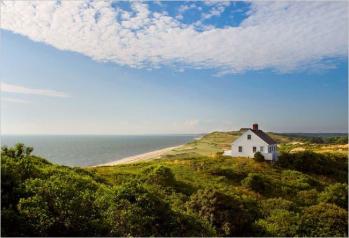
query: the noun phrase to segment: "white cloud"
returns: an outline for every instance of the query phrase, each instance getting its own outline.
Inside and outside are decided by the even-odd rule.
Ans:
[[[231,3],[232,2],[226,1],[222,2],[212,1],[204,1],[206,5],[213,6],[210,10],[210,11],[206,13],[202,13],[202,17],[201,21],[209,19],[215,16],[220,16]]]
[[[154,68],[163,65],[176,65],[180,64],[196,68],[211,68],[216,69],[221,73],[235,73],[250,70],[272,69],[280,71],[289,71],[312,68],[317,65],[323,65],[323,59],[347,56],[347,35],[348,31],[347,18],[347,2],[302,2],[298,1],[290,2],[271,2],[259,1],[253,2],[248,17],[237,27],[218,28],[210,26],[199,30],[193,25],[184,24],[177,19],[164,13],[150,11],[147,4],[143,2],[132,2],[132,10],[126,11],[116,7],[111,7],[111,2],[99,1],[94,1],[87,3],[80,1],[63,1],[59,2],[51,1],[5,1],[1,7],[2,23],[2,28],[28,37],[33,40],[46,43],[62,50],[67,50],[81,53],[88,56],[97,61],[109,62],[141,68]]]
[[[53,90],[45,89],[38,89],[30,88],[19,85],[10,84],[2,82],[0,86],[1,92],[12,93],[23,94],[27,94],[36,95],[54,97],[69,97],[66,93]]]
[[[29,104],[30,102],[30,101],[17,98],[6,97],[2,97],[1,100],[3,102],[17,103],[20,104]]]

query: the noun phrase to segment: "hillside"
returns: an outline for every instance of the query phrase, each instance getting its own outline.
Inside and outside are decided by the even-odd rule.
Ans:
[[[284,152],[292,152],[292,150],[296,148],[295,152],[300,151],[305,151],[307,150],[320,153],[325,153],[329,152],[332,153],[347,154],[348,146],[348,139],[346,134],[339,136],[334,133],[334,137],[328,137],[321,134],[305,134],[307,133],[299,134],[285,134],[268,132],[267,134],[279,144],[279,151]],[[241,135],[241,131],[233,131],[229,132],[213,132],[203,136],[199,140],[195,140],[180,147],[162,157],[163,158],[194,158],[203,156],[214,157],[225,150],[229,149],[232,142]],[[313,143],[313,140],[325,138],[330,141],[332,138],[334,143]],[[333,139],[337,139],[340,138],[339,142],[345,142],[339,144]],[[323,136],[325,137],[318,137]]]
[[[348,159],[346,154],[336,151],[337,144],[315,144],[296,138],[278,134],[270,134],[275,140],[285,142],[279,146],[285,149],[278,162],[274,164],[243,158],[232,158],[221,156],[222,152],[240,132],[214,132],[181,147],[159,159],[147,162],[108,167],[88,168],[73,168],[52,164],[43,159],[31,155],[31,151],[22,146],[2,151],[2,236],[9,236],[200,236],[347,236],[347,207],[348,197],[347,193]],[[294,145],[301,145],[308,150],[297,152],[286,152]],[[316,154],[311,150],[324,147],[328,150]]]

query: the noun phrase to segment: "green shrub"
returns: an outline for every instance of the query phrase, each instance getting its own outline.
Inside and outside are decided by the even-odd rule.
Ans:
[[[254,158],[253,159],[257,162],[264,162],[265,160],[264,156],[261,154],[263,153],[257,152],[254,154]]]
[[[269,185],[265,177],[259,174],[253,173],[249,173],[247,177],[241,181],[241,183],[242,185],[255,191],[261,193],[263,193],[267,191],[269,187]]]
[[[1,156],[7,156],[13,158],[20,159],[30,156],[33,150],[33,148],[31,147],[27,147],[22,143],[18,143],[13,147],[9,148],[6,146],[2,146],[1,149]]]
[[[256,223],[256,224],[259,229],[262,236],[272,236],[290,237],[297,236],[298,224],[299,217],[296,213],[281,209],[275,209],[271,211],[269,216],[265,218],[261,219],[259,219]]]
[[[108,216],[107,220],[109,225],[112,229],[109,235],[114,236],[185,236],[194,235],[198,236],[211,234],[197,222],[187,216],[176,213],[171,210],[169,204],[165,202],[154,194],[145,189],[142,184],[134,180],[133,182],[127,183],[114,189],[114,203],[108,209]]]
[[[242,236],[246,234],[251,230],[249,226],[252,220],[252,218],[246,211],[243,207],[242,203],[232,197],[226,195],[217,191],[209,190],[200,190],[191,196],[189,201],[185,204],[189,212],[195,214],[198,218],[202,219],[213,226],[216,230],[218,236]]]
[[[175,184],[175,178],[170,168],[160,165],[158,166],[150,166],[143,170],[143,172],[146,182],[149,183],[162,186],[174,186]]]
[[[232,170],[234,169],[220,168],[215,168],[208,170],[208,174],[209,174],[213,176],[222,176],[228,179],[229,180],[239,182],[244,178],[246,177],[246,173],[240,171]]]
[[[348,161],[346,156],[337,155],[333,154],[321,154],[308,151],[296,153],[281,153],[275,165],[284,168],[292,169],[300,171],[306,173],[316,174],[330,176],[343,181],[347,181],[347,171]]]
[[[308,206],[313,205],[317,203],[318,195],[318,193],[316,189],[311,189],[309,190],[305,190],[297,192],[297,197],[296,199],[297,203],[303,206]]]
[[[266,217],[269,216],[272,211],[276,209],[280,209],[285,210],[294,211],[296,207],[294,203],[290,201],[286,200],[282,198],[270,198],[268,199],[262,200],[259,205],[261,212],[262,216]]]
[[[296,190],[305,190],[310,188],[311,186],[316,184],[316,183],[312,178],[307,175],[297,171],[293,170],[283,170],[281,174],[281,181],[283,186],[289,187],[291,192],[293,192]]]
[[[332,204],[320,203],[320,204],[309,207],[305,209],[302,216],[300,221],[299,234],[300,236],[331,237],[336,236],[347,237],[348,233],[348,215],[346,210]]]
[[[319,201],[322,202],[329,203],[333,203],[343,208],[347,209],[348,205],[348,185],[346,184],[338,183],[337,183],[327,186],[324,191],[320,193],[319,197]]]
[[[100,224],[96,221],[101,218],[99,209],[94,204],[97,195],[96,191],[98,187],[92,180],[86,177],[78,176],[72,173],[64,176],[54,175],[45,180],[39,179],[28,179],[25,183],[25,190],[28,196],[20,199],[18,205],[19,214],[27,220],[31,228],[31,235],[40,236],[83,236],[100,235],[103,233],[99,230]]]

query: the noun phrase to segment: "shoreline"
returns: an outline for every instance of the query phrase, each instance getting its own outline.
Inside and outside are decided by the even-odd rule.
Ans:
[[[152,151],[144,153],[126,157],[123,158],[118,160],[96,165],[90,166],[91,167],[96,167],[111,166],[123,164],[127,164],[141,162],[149,161],[151,160],[160,158],[163,155],[171,151],[184,145],[185,144],[181,144],[181,145],[174,146]]]

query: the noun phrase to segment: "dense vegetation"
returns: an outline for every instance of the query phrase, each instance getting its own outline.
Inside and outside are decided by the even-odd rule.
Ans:
[[[44,159],[32,155],[32,148],[19,144],[13,148],[2,148],[1,159],[2,210],[1,215],[1,236],[347,236],[348,214],[347,154],[333,153],[316,153],[309,151],[290,153],[282,153],[278,162],[272,165],[260,159],[231,158],[222,156],[221,152],[238,133],[212,133],[165,156],[161,159],[145,163],[93,168],[74,168],[53,164]]]

